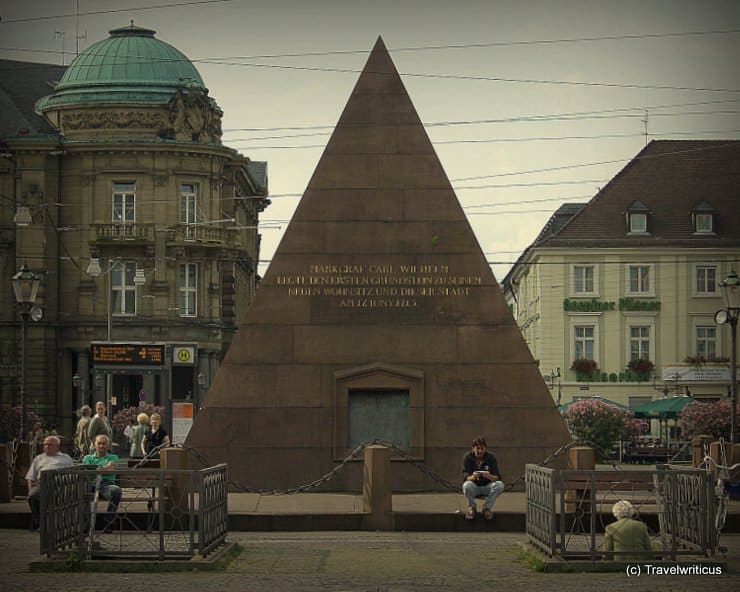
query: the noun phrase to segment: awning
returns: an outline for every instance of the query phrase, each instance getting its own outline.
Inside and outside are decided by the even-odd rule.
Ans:
[[[663,398],[652,401],[633,408],[636,417],[640,418],[657,419],[675,419],[680,411],[686,406],[694,402],[694,398],[690,396],[674,396],[676,397]]]

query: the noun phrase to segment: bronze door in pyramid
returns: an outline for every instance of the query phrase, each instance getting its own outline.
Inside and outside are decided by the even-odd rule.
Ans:
[[[505,481],[521,476],[526,462],[539,462],[569,440],[565,425],[515,322],[384,44],[378,40],[356,85],[211,388],[186,442],[211,462],[229,462],[230,476],[243,484],[261,488],[295,487],[312,481],[333,469],[357,442],[379,432],[395,438],[409,454],[449,480],[458,481],[461,458],[472,438],[482,433],[497,453]],[[400,461],[392,463],[395,490],[424,490],[438,487],[425,475]],[[353,463],[327,485],[334,490],[360,490],[361,463]],[[376,430],[385,421],[396,423]]]

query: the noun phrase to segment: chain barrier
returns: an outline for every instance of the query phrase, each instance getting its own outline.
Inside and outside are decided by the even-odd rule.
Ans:
[[[460,492],[460,486],[449,481],[432,470],[421,461],[412,457],[409,453],[392,443],[378,439],[368,442],[364,442],[360,444],[330,472],[307,484],[287,489],[262,489],[246,485],[234,480],[227,482],[235,489],[244,493],[253,493],[261,495],[287,495],[306,492],[319,487],[330,481],[350,463],[358,458],[366,447],[373,445],[382,445],[388,447],[399,456],[410,463],[425,475],[446,489],[455,492]],[[196,459],[204,468],[213,465],[205,457],[194,449],[177,443],[174,447],[181,448]],[[545,466],[556,460],[578,443],[570,442],[557,450],[543,461],[539,466]],[[525,481],[524,475],[505,486],[504,491],[509,491]]]

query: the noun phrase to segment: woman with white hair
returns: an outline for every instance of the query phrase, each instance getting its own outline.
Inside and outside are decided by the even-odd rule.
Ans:
[[[638,553],[651,550],[651,543],[647,527],[644,523],[636,519],[638,515],[637,509],[628,501],[619,501],[614,504],[612,511],[616,521],[606,526],[603,549],[608,553],[607,558],[625,561],[636,561],[648,559],[650,555]]]

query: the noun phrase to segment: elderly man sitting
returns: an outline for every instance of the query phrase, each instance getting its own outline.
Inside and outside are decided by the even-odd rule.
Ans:
[[[31,530],[35,530],[39,528],[40,505],[40,478],[43,471],[54,469],[69,467],[74,464],[70,456],[60,451],[61,440],[56,436],[52,435],[45,438],[43,442],[43,452],[34,457],[33,461],[25,477],[28,485],[28,502],[31,512]]]

